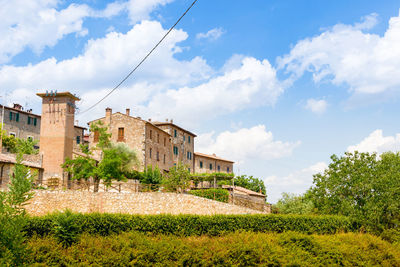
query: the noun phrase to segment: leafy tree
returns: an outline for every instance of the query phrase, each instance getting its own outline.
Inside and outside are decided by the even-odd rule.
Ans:
[[[188,188],[190,184],[191,176],[187,166],[181,163],[178,163],[178,165],[173,167],[169,169],[169,173],[168,174],[164,176],[162,183],[165,188],[169,191],[181,192],[182,191]]]
[[[62,166],[65,170],[73,175],[73,179],[80,180],[87,180],[92,177],[94,181],[94,192],[97,192],[100,180],[103,180],[106,185],[110,186],[113,180],[122,181],[126,179],[128,174],[132,171],[133,167],[138,166],[138,160],[135,152],[131,150],[124,144],[112,144],[110,140],[111,135],[107,131],[107,127],[103,127],[105,126],[100,122],[91,125],[91,131],[97,131],[99,134],[99,141],[94,150],[101,150],[102,158],[98,164],[92,157],[92,152],[87,147],[81,146],[81,149],[85,156],[79,156],[74,159],[67,159],[65,163]]]
[[[305,195],[297,195],[289,193],[284,192],[279,200],[275,206],[276,210],[277,208],[277,213],[290,214],[309,214],[313,213],[314,206],[312,201]]]
[[[390,228],[399,227],[400,223],[400,154],[390,152],[382,154],[379,158],[374,152],[373,154],[356,152],[352,153],[346,152],[344,156],[340,158],[335,155],[331,157],[332,162],[324,173],[314,175],[314,184],[309,193],[312,200],[319,213],[328,214],[338,214],[352,217],[357,219],[361,222],[369,229],[380,231],[386,228]]]
[[[13,265],[18,266],[23,265],[27,252],[24,233],[24,227],[26,223],[26,212],[23,206],[33,197],[33,193],[31,192],[32,186],[35,176],[30,173],[30,169],[22,164],[24,148],[17,146],[17,152],[16,163],[12,175],[10,175],[10,184],[7,191],[0,191],[0,266],[4,265],[8,266]]]
[[[148,165],[147,167],[141,175],[140,179],[139,179],[141,183],[146,184],[152,184],[156,185],[157,184],[161,184],[162,180],[162,174],[158,166],[153,167],[152,165]]]

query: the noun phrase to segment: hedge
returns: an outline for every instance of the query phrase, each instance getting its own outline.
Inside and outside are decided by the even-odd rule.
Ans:
[[[331,234],[339,232],[350,232],[357,231],[360,227],[359,223],[347,217],[331,216],[282,215],[216,215],[212,216],[182,215],[175,216],[171,215],[138,215],[116,214],[106,214],[96,213],[84,214],[67,212],[50,214],[42,217],[29,217],[25,230],[28,236],[44,236],[50,234],[67,233],[74,229],[75,234],[85,233],[106,236],[111,234],[131,231],[135,231],[158,234],[168,234],[182,236],[192,236],[207,235],[214,236],[237,231],[268,232],[275,232],[279,233],[287,231],[293,231],[310,234],[312,233],[321,234]]]
[[[218,237],[203,236],[199,237],[185,237],[158,235],[150,235],[143,233],[131,232],[106,237],[84,234],[78,242],[67,248],[62,247],[53,237],[32,238],[28,241],[29,255],[27,265],[44,266],[182,266],[400,266],[400,249],[396,246],[377,237],[368,234],[352,233],[329,235],[308,235],[300,233],[290,232],[278,234],[274,233],[257,233],[247,232],[235,233]]]
[[[202,189],[200,190],[192,190],[188,192],[190,194],[201,197],[218,201],[228,203],[229,199],[229,193],[227,190],[223,189]]]

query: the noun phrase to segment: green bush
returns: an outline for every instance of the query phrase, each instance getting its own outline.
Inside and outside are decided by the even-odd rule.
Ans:
[[[229,199],[229,193],[227,190],[223,189],[205,189],[201,190],[192,190],[187,193],[197,196],[214,200],[222,202],[228,203]]]
[[[30,256],[30,265],[36,264],[42,266],[175,266],[294,266],[400,266],[400,250],[393,245],[373,235],[351,233],[331,235],[308,235],[292,232],[279,234],[275,233],[263,233],[239,232],[217,237],[204,236],[196,237],[183,237],[160,235],[151,235],[135,232],[105,237],[84,234],[78,242],[67,248],[62,247],[53,237],[33,238],[29,241],[28,245],[32,252]]]
[[[79,227],[73,231],[77,234],[85,233],[94,234],[105,236],[115,233],[131,231],[135,231],[159,234],[168,234],[184,236],[203,235],[218,235],[241,230],[257,232],[277,232],[294,231],[304,233],[332,234],[339,232],[346,232],[357,231],[360,226],[357,222],[346,217],[332,216],[281,215],[216,215],[212,216],[182,215],[175,216],[171,215],[138,215],[116,214],[102,214],[98,213],[82,214],[73,214],[73,220],[67,220],[63,221],[63,228],[68,229],[68,221]],[[41,217],[30,217],[25,230],[28,236],[44,236],[48,234],[55,234],[54,226],[62,214],[57,213]]]

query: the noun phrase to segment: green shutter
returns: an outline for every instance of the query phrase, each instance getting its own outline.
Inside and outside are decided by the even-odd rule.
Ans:
[[[10,110],[9,115],[10,121],[12,121],[13,114]]]
[[[30,125],[31,123],[31,117],[28,116],[27,124]]]
[[[19,122],[19,113],[16,113],[16,122]]]
[[[34,118],[34,126],[38,125],[37,124],[37,118]]]

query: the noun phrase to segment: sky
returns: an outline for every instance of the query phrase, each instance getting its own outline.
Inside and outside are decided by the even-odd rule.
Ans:
[[[210,153],[235,161],[235,174],[250,175],[263,179],[266,185],[269,202],[276,203],[282,192],[303,193],[312,185],[313,176],[328,167],[331,154],[342,155],[347,151],[377,152],[400,151],[400,131],[398,121],[400,112],[400,2],[392,0],[378,1],[367,0],[337,1],[303,0],[237,0],[199,1],[142,66],[117,90],[104,101],[88,112],[83,112],[104,96],[127,75],[169,29],[192,2],[187,0],[168,0],[66,1],[62,0],[12,1],[0,0],[0,86],[1,102],[8,105],[19,103],[37,113],[41,113],[41,99],[34,94],[48,90],[70,91],[81,98],[76,118],[84,127],[88,121],[104,116],[106,106],[117,112],[130,108],[133,115],[156,120],[174,119],[174,123],[197,134],[195,151]]]

